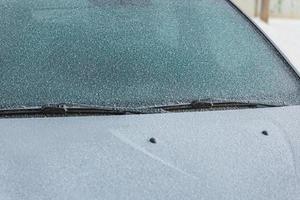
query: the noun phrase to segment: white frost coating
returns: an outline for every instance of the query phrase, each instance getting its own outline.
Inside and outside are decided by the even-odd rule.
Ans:
[[[222,98],[242,100],[261,100],[279,103],[283,101],[290,104],[300,104],[300,84],[294,73],[284,63],[272,49],[247,22],[224,1],[216,0],[89,0],[64,1],[34,0],[16,0],[12,1],[0,0],[0,64],[1,68],[0,79],[0,107],[9,107],[25,105],[30,106],[53,103],[76,103],[97,105],[142,106],[161,104],[205,98]]]
[[[63,118],[0,119],[0,197],[15,200],[49,199],[53,200],[70,199],[78,200],[87,199],[135,199],[180,200],[184,199],[197,200],[241,199],[250,200],[280,200],[284,199],[297,200],[299,196],[300,154],[300,140],[298,132],[300,128],[300,106],[295,107],[207,112],[122,116],[77,117]],[[154,136],[157,140],[156,145],[147,141]],[[269,136],[261,135],[261,130],[268,130]],[[290,145],[284,137],[291,141]]]
[[[156,160],[166,166],[171,168],[180,173],[191,178],[197,179],[198,178],[192,175],[187,173],[181,169],[180,169],[173,165],[169,163],[154,155],[138,145],[134,143],[127,138],[123,136],[119,133],[114,130],[112,130],[111,133],[119,139],[130,146],[136,150],[141,152],[150,157],[151,159]]]

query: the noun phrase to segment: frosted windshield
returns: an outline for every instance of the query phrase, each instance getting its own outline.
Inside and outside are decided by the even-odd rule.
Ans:
[[[276,102],[285,102],[289,104],[300,104],[300,88],[299,79],[294,72],[279,56],[276,52],[248,22],[224,0],[71,0],[58,0],[54,1],[44,0],[0,0],[0,107],[32,106],[56,103],[76,103],[111,106],[144,106],[206,98],[246,100]]]

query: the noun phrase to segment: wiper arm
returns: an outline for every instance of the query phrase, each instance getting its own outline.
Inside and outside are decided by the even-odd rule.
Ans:
[[[157,106],[148,107],[154,109],[162,109],[166,111],[190,110],[197,109],[209,109],[240,108],[256,108],[275,107],[279,107],[286,106],[286,104],[284,103],[277,104],[260,102],[250,101],[236,101],[220,100],[208,99],[205,99],[201,100],[194,100],[190,102],[186,103],[180,103]]]
[[[145,114],[146,112],[139,110],[124,108],[117,107],[95,106],[86,105],[78,104],[51,104],[47,105],[32,107],[11,108],[7,109],[0,109],[0,116],[4,116],[27,115],[73,115],[79,114],[86,115],[94,114],[96,115],[100,114],[101,115],[114,115],[137,114]]]
[[[206,99],[204,100],[197,100],[186,103],[180,103],[164,105],[136,108],[109,107],[107,106],[95,106],[79,104],[51,104],[40,106],[30,107],[10,108],[0,109],[0,117],[3,116],[7,117],[11,116],[26,115],[46,115],[44,116],[63,115],[115,115],[138,114],[161,113],[163,112],[183,110],[204,109],[209,109],[236,108],[242,108],[277,107],[286,106],[284,103],[280,104],[270,104],[258,102],[244,101],[232,101],[220,100]]]

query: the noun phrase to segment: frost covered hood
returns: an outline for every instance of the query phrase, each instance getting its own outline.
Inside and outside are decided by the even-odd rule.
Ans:
[[[226,111],[199,112],[164,114],[86,117],[51,118],[11,119],[0,119],[0,200],[68,199],[79,200],[102,199],[128,199],[132,200],[155,199],[167,200],[198,199],[212,200],[227,199],[279,199],[299,199],[300,149],[300,106],[295,107]],[[151,137],[156,138],[157,144],[148,142]],[[268,136],[261,134],[264,130],[268,132]]]

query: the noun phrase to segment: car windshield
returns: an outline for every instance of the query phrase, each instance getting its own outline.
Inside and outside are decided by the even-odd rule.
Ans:
[[[299,78],[293,70],[278,53],[244,17],[225,0],[54,0],[0,0],[0,108],[7,108],[62,103],[77,103],[91,105],[132,107],[162,105],[170,103],[209,98],[218,99],[245,100],[293,104],[300,104],[300,87]]]

